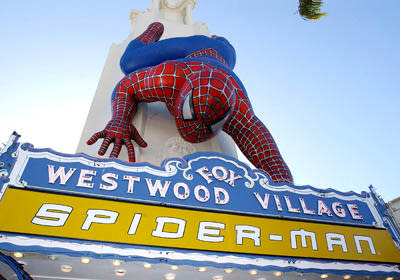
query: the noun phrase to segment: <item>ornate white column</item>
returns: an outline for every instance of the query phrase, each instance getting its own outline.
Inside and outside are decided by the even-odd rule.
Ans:
[[[102,141],[98,142],[90,147],[86,143],[93,133],[102,130],[111,118],[111,94],[116,84],[124,76],[119,65],[120,58],[128,43],[143,32],[151,22],[158,21],[164,24],[165,30],[161,39],[181,36],[203,35],[210,36],[210,32],[204,23],[199,22],[193,23],[192,11],[197,0],[152,0],[151,7],[145,11],[130,10],[131,31],[127,39],[119,44],[112,44],[94,97],[76,152],[82,152],[96,157],[100,157],[97,153]],[[149,104],[142,103],[133,121],[136,128],[148,144],[148,148],[141,148],[135,144],[136,160],[140,162],[149,162],[158,166],[163,159],[170,157],[180,157],[198,151],[214,151],[237,157],[235,145],[231,138],[222,131],[212,139],[204,143],[192,144],[185,141],[181,138],[176,128],[174,119],[167,110],[165,104],[158,102]],[[123,146],[119,159],[128,160],[127,150]],[[108,157],[112,149],[110,148],[104,157]]]

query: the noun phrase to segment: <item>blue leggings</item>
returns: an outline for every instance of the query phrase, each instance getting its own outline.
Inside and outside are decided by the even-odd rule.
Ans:
[[[233,70],[236,60],[236,54],[234,49],[230,43],[223,37],[217,37],[214,39],[201,35],[194,35],[196,36],[172,38],[163,40],[150,44],[146,44],[139,40],[132,40],[128,45],[120,61],[120,67],[124,74],[127,75],[137,70],[148,67],[154,66],[169,60],[181,59],[197,51],[208,48],[211,48],[218,52],[224,59],[227,64],[229,69]],[[201,57],[197,57],[197,60],[201,60]]]

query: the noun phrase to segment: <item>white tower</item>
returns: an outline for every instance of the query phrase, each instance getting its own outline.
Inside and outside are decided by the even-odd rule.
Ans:
[[[119,44],[112,44],[92,103],[76,152],[82,152],[95,157],[100,157],[97,152],[102,142],[101,138],[96,144],[90,146],[85,143],[93,133],[102,130],[111,118],[111,94],[118,81],[124,77],[119,65],[120,59],[128,43],[139,35],[153,22],[158,21],[164,24],[165,30],[161,40],[166,38],[199,35],[210,36],[210,32],[204,23],[199,22],[193,23],[192,11],[197,0],[152,0],[151,7],[143,12],[132,10],[130,15],[131,25],[131,30],[128,38]],[[180,157],[198,151],[216,151],[237,158],[236,147],[232,139],[222,131],[212,139],[202,143],[194,144],[189,143],[181,138],[176,128],[174,119],[169,113],[163,103],[158,102],[149,104],[141,103],[133,122],[139,133],[148,144],[148,148],[141,148],[135,144],[136,162],[147,162],[158,165],[165,159],[171,157]],[[123,147],[118,159],[128,161],[127,149]],[[106,158],[113,148],[108,148]]]

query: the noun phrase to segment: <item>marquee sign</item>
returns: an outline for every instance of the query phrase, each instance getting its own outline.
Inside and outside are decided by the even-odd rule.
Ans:
[[[193,154],[180,159],[168,159],[159,167],[144,163],[131,164],[117,160],[100,160],[81,155],[64,155],[44,149],[19,148],[15,166],[10,175],[10,181],[6,185],[31,189],[77,195],[82,195],[107,199],[156,204],[244,214],[253,214],[263,216],[318,221],[331,223],[350,224],[366,226],[383,227],[383,221],[374,205],[374,201],[367,193],[359,194],[352,192],[344,193],[330,189],[323,190],[307,186],[298,186],[287,184],[273,184],[265,173],[259,170],[252,170],[246,165],[225,155],[210,152]]]
[[[202,212],[195,210],[190,210],[112,201],[29,191],[18,189],[9,189],[5,195],[4,202],[0,203],[0,212],[10,214],[0,216],[0,231],[10,231],[20,233],[47,235],[60,237],[154,246],[248,254],[322,258],[348,260],[370,261],[400,263],[400,253],[393,242],[388,242],[390,235],[386,230],[301,222],[221,213]]]
[[[18,144],[14,138],[0,154],[0,173],[3,177],[0,194],[0,250],[29,243],[32,248],[53,247],[54,241],[42,241],[52,237],[63,241],[57,244],[66,251],[74,246],[73,240],[92,242],[96,252],[105,250],[105,244],[126,244],[134,254],[141,254],[137,246],[150,246],[158,249],[160,254],[166,249],[195,262],[197,255],[220,254],[215,259],[216,264],[228,257],[230,263],[241,265],[247,262],[257,266],[288,258],[322,260],[318,267],[329,267],[329,263],[343,262],[342,266],[354,271],[354,262],[372,263],[363,267],[373,271],[387,271],[399,273],[400,253],[398,247],[398,232],[382,209],[382,205],[372,193],[345,193],[330,189],[318,189],[314,187],[272,183],[267,174],[259,170],[253,170],[235,159],[216,153],[198,153],[179,158],[166,159],[159,167],[144,163],[128,163],[113,159],[95,159],[82,154],[70,155],[61,154],[47,149],[34,149],[30,144]],[[289,263],[285,260],[284,266],[297,266]],[[191,253],[177,253],[187,249]],[[214,257],[198,257],[209,260]],[[173,257],[171,252],[166,258]]]

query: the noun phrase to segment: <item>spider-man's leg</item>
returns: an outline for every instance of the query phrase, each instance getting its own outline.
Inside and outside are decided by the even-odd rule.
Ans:
[[[236,102],[235,89],[228,76],[224,73],[216,69],[204,69],[189,76],[179,92],[179,95],[176,100],[175,112],[174,112],[177,128],[181,136],[187,141],[194,143],[202,142],[211,138],[223,127],[226,121],[230,116]]]
[[[265,171],[271,178],[273,182],[282,182],[293,183],[293,178],[289,169],[282,157],[278,149],[277,145],[272,136],[266,127],[254,114],[247,96],[239,89],[237,93],[235,108],[231,117],[225,125],[223,130],[230,135],[243,153],[256,167]]]
[[[120,60],[120,65],[121,69],[126,76],[140,68],[146,67],[154,64],[149,64],[150,58],[154,57],[154,53],[149,52],[148,45],[158,42],[162,35],[164,30],[164,26],[158,22],[156,22],[149,25],[147,29],[140,35],[135,39],[130,42],[127,47]]]

